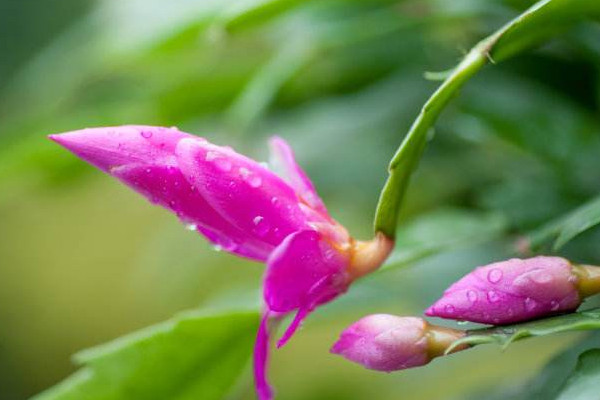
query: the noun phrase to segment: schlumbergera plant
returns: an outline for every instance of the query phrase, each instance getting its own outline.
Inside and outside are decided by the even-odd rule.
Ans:
[[[173,213],[190,229],[196,231],[222,250],[266,265],[262,283],[262,310],[254,347],[254,380],[258,399],[270,400],[275,396],[266,376],[272,339],[279,324],[289,316],[290,322],[277,341],[277,348],[285,345],[312,311],[344,294],[357,279],[378,270],[395,247],[400,208],[411,176],[423,154],[432,126],[448,102],[468,80],[489,62],[500,62],[589,16],[600,13],[598,2],[578,0],[543,0],[475,46],[454,69],[444,74],[445,81],[426,103],[390,163],[388,179],[381,193],[375,213],[374,234],[371,240],[357,240],[338,222],[332,218],[309,178],[295,160],[294,152],[282,138],[275,137],[270,140],[271,159],[268,164],[257,162],[224,145],[213,144],[202,138],[173,128],[137,125],[91,128],[51,135],[51,139],[86,161]],[[584,299],[600,292],[600,268],[570,261],[563,257],[538,255],[527,259],[490,260],[491,264],[477,268],[449,287],[440,299],[423,312],[428,316],[487,324],[492,326],[467,330],[434,324],[418,316],[368,315],[348,327],[330,351],[369,369],[388,372],[426,365],[435,358],[486,343],[510,344],[513,340],[563,331],[600,328],[600,310],[576,311]],[[532,241],[523,247],[530,252],[536,247]]]

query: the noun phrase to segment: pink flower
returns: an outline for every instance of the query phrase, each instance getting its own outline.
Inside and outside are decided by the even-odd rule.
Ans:
[[[578,288],[587,280],[583,279],[585,271],[594,271],[585,266],[573,266],[568,260],[558,257],[540,256],[528,259],[512,259],[477,268],[448,288],[441,299],[436,302],[426,311],[425,315],[490,324],[507,324],[575,310],[580,304],[583,293]]]
[[[350,326],[341,334],[340,339],[331,347],[331,352],[342,356],[349,360],[360,364],[369,369],[388,372],[421,366],[430,362],[433,358],[443,355],[452,343],[464,336],[465,332],[448,328],[430,325],[425,320],[415,317],[401,317],[384,314],[375,314],[363,318]],[[457,347],[456,351],[464,349],[464,347]]]
[[[280,137],[271,140],[272,155],[281,172],[276,174],[264,165],[237,153],[230,148],[214,145],[201,138],[170,128],[143,126],[124,126],[120,127],[87,129],[49,136],[79,157],[115,177],[153,202],[175,213],[183,223],[196,230],[223,250],[267,264],[264,281],[264,299],[266,307],[257,338],[255,350],[255,378],[260,399],[270,399],[272,395],[266,379],[266,367],[269,345],[270,321],[295,311],[296,317],[279,342],[280,347],[289,339],[305,317],[318,306],[344,293],[354,279],[378,267],[388,255],[393,243],[379,233],[372,242],[358,242],[351,238],[345,228],[330,216],[309,179],[295,161],[293,151]]]

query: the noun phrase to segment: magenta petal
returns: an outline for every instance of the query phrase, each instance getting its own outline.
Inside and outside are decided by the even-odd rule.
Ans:
[[[199,193],[185,178],[177,166],[133,164],[112,169],[111,174],[155,203],[173,212],[191,229],[199,231],[210,241],[224,250],[236,254],[261,261],[266,260],[273,247],[246,234],[229,223],[214,210]]]
[[[62,145],[81,158],[110,174],[146,197],[152,202],[171,210],[185,223],[196,228],[212,242],[233,253],[261,261],[265,260],[274,247],[243,232],[225,220],[207,203],[198,190],[185,179],[177,163],[175,151],[178,142],[184,138],[202,143],[206,140],[179,131],[173,128],[167,128],[143,126],[125,126],[123,127],[97,128],[87,129],[51,136],[51,139]]]
[[[270,256],[267,262],[268,267],[266,273],[264,284],[264,295],[266,303],[270,310],[283,313],[297,310],[298,314],[280,341],[280,346],[288,340],[305,317],[317,306],[333,299],[347,289],[349,278],[346,272],[349,258],[347,254],[333,247],[319,232],[311,230],[304,230],[288,236],[275,250]]]
[[[93,128],[85,129],[49,136],[54,141],[60,144],[82,159],[106,172],[110,172],[112,168],[133,163],[148,164],[173,164],[174,152],[179,140],[186,137],[191,137],[197,140],[204,140],[172,128],[130,125],[128,126]]]
[[[277,245],[290,233],[306,228],[307,219],[299,205],[299,199],[291,187],[270,171],[256,162],[229,149],[189,139],[180,140],[177,150],[178,161],[187,180],[202,191],[203,196],[211,206],[219,212],[229,222],[238,228],[272,245]]]
[[[449,287],[441,298],[426,311],[426,315],[491,324],[504,324],[522,321],[576,309],[580,303],[580,298],[575,284],[576,280],[569,262],[563,258],[540,256],[524,260],[512,259],[477,268]]]
[[[270,139],[271,157],[271,162],[282,178],[291,185],[298,194],[304,201],[308,205],[313,209],[325,216],[329,215],[323,202],[320,198],[312,183],[301,167],[297,163],[293,151],[287,142],[283,139],[279,137],[274,137]]]
[[[427,323],[420,318],[410,317],[400,317],[383,314],[375,314],[363,318],[350,326],[341,334],[339,339],[331,349],[332,353],[341,355],[347,359],[360,364],[369,369],[388,372],[398,370],[420,366],[428,363],[430,359],[428,352]]]
[[[253,364],[255,384],[257,395],[259,400],[269,400],[273,398],[272,390],[268,382],[267,376],[268,358],[270,342],[269,321],[270,313],[266,312],[263,316],[257,334],[254,351]]]

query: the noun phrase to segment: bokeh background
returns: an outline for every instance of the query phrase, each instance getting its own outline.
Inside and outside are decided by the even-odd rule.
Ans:
[[[521,0],[318,0],[292,1],[178,0],[0,0],[0,399],[23,400],[65,378],[75,369],[69,358],[74,352],[171,317],[177,311],[227,304],[234,306],[258,303],[262,266],[213,250],[200,236],[183,228],[175,218],[48,141],[45,135],[90,126],[133,124],[175,126],[260,159],[267,159],[265,141],[273,133],[288,139],[332,212],[356,237],[369,238],[378,193],[386,177],[386,165],[429,94],[438,86],[433,73],[450,69],[470,47],[531,4]],[[445,358],[423,368],[388,375],[369,371],[327,353],[342,327],[368,313],[419,314],[454,280],[475,266],[513,255],[523,237],[593,198],[600,190],[600,26],[591,22],[576,26],[553,41],[503,64],[490,66],[470,82],[442,116],[409,191],[402,218],[397,251],[383,271],[357,283],[346,296],[318,310],[288,346],[274,353],[272,375],[281,399],[477,399],[490,390],[510,391],[525,383],[556,353],[582,337],[574,333],[520,342],[503,352],[491,345]],[[592,229],[568,244],[560,253],[583,263],[600,263],[600,230]],[[253,399],[249,372],[230,399]]]

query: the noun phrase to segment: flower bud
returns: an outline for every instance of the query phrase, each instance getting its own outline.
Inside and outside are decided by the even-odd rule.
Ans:
[[[430,362],[433,358],[443,355],[452,343],[465,336],[466,332],[443,327],[431,325],[423,319],[415,317],[401,317],[385,314],[374,314],[363,318],[350,326],[342,333],[339,339],[331,348],[331,352],[340,355],[349,360],[360,364],[369,369],[388,372],[421,366]],[[465,349],[467,346],[459,346],[455,351]]]
[[[490,324],[508,324],[575,310],[581,303],[582,298],[600,292],[600,272],[598,267],[574,265],[564,258],[539,256],[528,259],[512,259],[477,268],[449,287],[441,298],[426,311],[426,315],[431,316]]]

